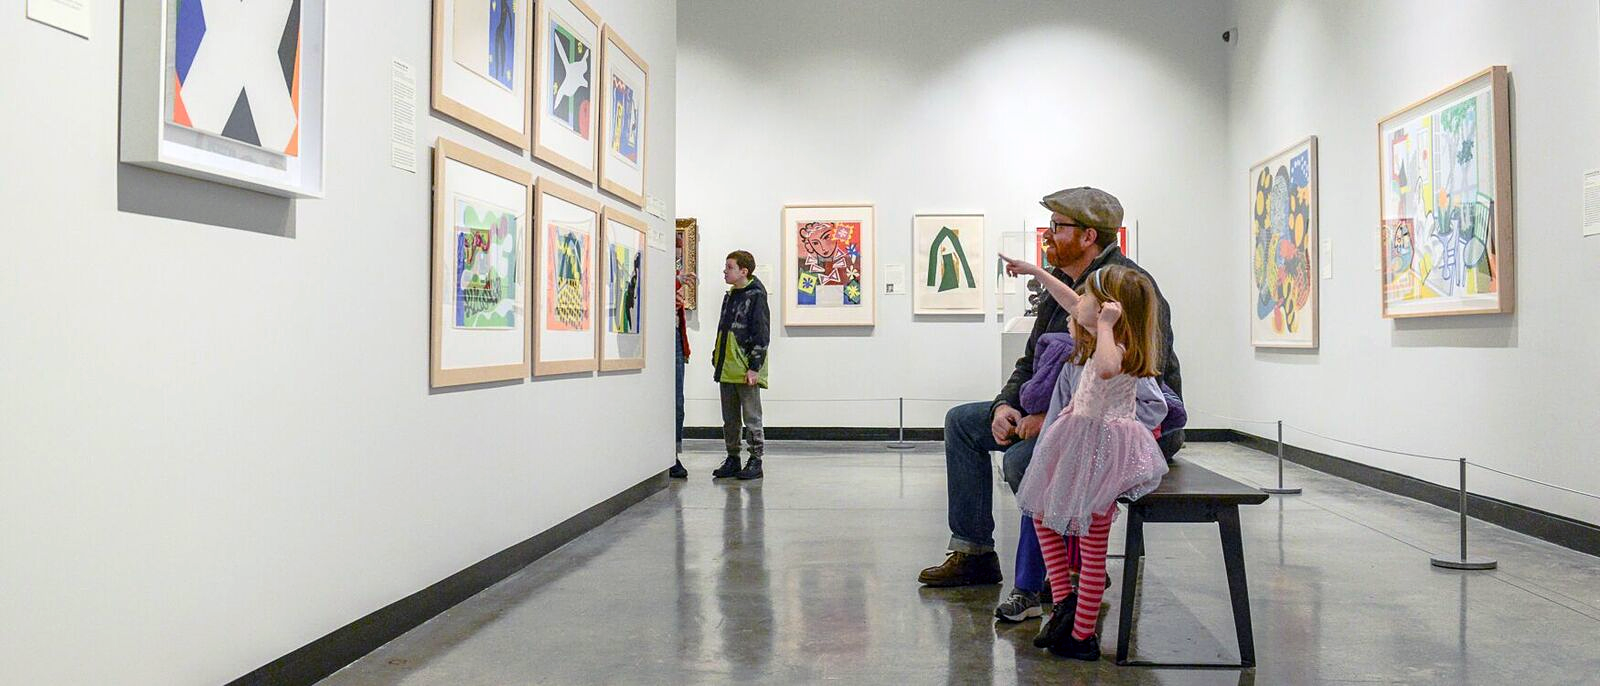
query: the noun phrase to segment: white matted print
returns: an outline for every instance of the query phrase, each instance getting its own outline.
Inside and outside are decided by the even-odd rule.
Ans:
[[[1318,213],[1316,137],[1309,137],[1253,166],[1249,172],[1251,216],[1250,231],[1251,258],[1251,342],[1254,347],[1314,348],[1318,346]]]
[[[782,211],[784,325],[790,326],[875,326],[875,303],[876,295],[874,206],[870,205],[788,205]]]
[[[959,215],[916,215],[913,224],[913,261],[914,277],[912,290],[915,314],[982,314],[984,218],[981,214]]]
[[[430,385],[436,387],[524,378],[528,375],[530,332],[526,302],[529,270],[528,225],[532,216],[531,175],[511,165],[440,138],[436,145],[432,275]]]
[[[530,103],[528,84],[532,66],[530,36],[532,0],[434,0],[432,103],[434,108],[520,149],[529,149],[531,138]]]
[[[602,109],[599,166],[600,188],[636,206],[643,207],[645,198],[646,127],[648,98],[648,65],[609,25],[604,27],[602,41],[602,77],[600,81]]]
[[[288,197],[321,197],[323,190],[323,130],[324,0],[258,0],[246,3],[229,0],[166,0],[126,4],[123,16],[121,161]]]
[[[602,213],[602,243],[604,248],[600,256],[600,367],[602,371],[645,368],[645,353],[644,289],[647,261],[647,227],[644,221],[611,208],[605,208]]]
[[[537,158],[590,183],[596,180],[596,152],[600,136],[597,129],[601,21],[597,13],[581,0],[542,0],[536,7],[537,22],[533,38],[538,56],[533,91],[534,153]]]
[[[594,371],[597,367],[597,253],[600,248],[600,206],[597,202],[542,177],[535,188],[537,271],[535,277],[537,335],[534,342],[534,376]]]

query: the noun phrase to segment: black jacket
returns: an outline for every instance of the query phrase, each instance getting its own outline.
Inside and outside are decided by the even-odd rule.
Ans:
[[[770,341],[770,316],[767,291],[760,280],[752,276],[749,285],[741,289],[731,289],[724,295],[716,336],[715,358],[713,362],[714,380],[719,380],[727,352],[724,343],[727,334],[731,332],[746,358],[748,371],[760,372],[764,366]]]
[[[1003,403],[1021,410],[1020,389],[1034,375],[1035,346],[1042,334],[1069,331],[1069,315],[1047,292],[1042,299],[1036,321],[1026,345],[1023,356],[1018,359],[1012,375],[991,406],[991,416],[994,408]],[[1182,395],[1180,363],[1173,347],[1174,337],[1171,325],[1170,308],[1158,285],[1155,289],[1160,308],[1158,319],[1163,345],[1162,373],[1159,378],[1181,399]],[[1109,265],[1122,265],[1143,274],[1156,284],[1155,279],[1113,245],[1104,250],[1086,269],[1080,279],[1086,278],[1102,267]],[[1158,442],[1165,456],[1170,459],[1184,444],[1184,431],[1180,429],[1161,436]],[[1069,286],[1076,287],[1077,282],[1058,269],[1051,272]]]

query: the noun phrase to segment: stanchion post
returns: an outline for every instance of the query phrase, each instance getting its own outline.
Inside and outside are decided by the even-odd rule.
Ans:
[[[1467,468],[1467,460],[1462,457],[1459,461],[1459,557],[1455,558],[1439,556],[1431,558],[1431,565],[1438,567],[1461,570],[1488,570],[1497,568],[1497,562],[1493,559],[1468,557],[1466,534],[1468,497],[1466,484]]]
[[[1276,495],[1292,495],[1302,493],[1302,488],[1286,488],[1284,484],[1284,457],[1283,420],[1277,420],[1276,424],[1277,430],[1277,486],[1273,488],[1260,488],[1263,492]]]
[[[898,441],[889,443],[886,447],[891,450],[909,450],[914,448],[915,446],[905,440],[904,400],[902,396],[898,400],[899,411],[898,428]]]

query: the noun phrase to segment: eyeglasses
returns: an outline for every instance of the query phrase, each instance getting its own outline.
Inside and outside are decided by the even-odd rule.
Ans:
[[[1096,230],[1092,227],[1078,224],[1063,222],[1051,222],[1051,233],[1059,233],[1064,230],[1075,229],[1079,229]]]

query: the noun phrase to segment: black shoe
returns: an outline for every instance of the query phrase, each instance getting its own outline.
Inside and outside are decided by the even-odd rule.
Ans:
[[[688,477],[688,470],[681,464],[681,460],[675,460],[674,466],[669,469],[668,474],[670,478],[679,479],[684,479]]]
[[[1069,594],[1067,598],[1054,604],[1052,611],[1047,620],[1041,624],[1040,630],[1033,640],[1033,646],[1040,648],[1045,648],[1054,644],[1063,636],[1069,637],[1074,621],[1077,599],[1076,592]]]
[[[735,475],[739,480],[749,480],[760,479],[763,477],[762,464],[762,458],[757,456],[751,456],[743,469],[738,471]]]
[[[918,579],[919,583],[932,587],[946,587],[1002,583],[1002,577],[997,554],[993,551],[977,554],[951,551],[943,564],[921,570]]]
[[[1052,655],[1086,661],[1098,661],[1101,656],[1098,634],[1092,634],[1085,639],[1079,640],[1073,638],[1069,628],[1059,639],[1048,646],[1048,650]]]
[[[729,455],[725,460],[717,469],[712,472],[713,478],[726,478],[735,476],[740,470],[740,464],[738,455]]]

